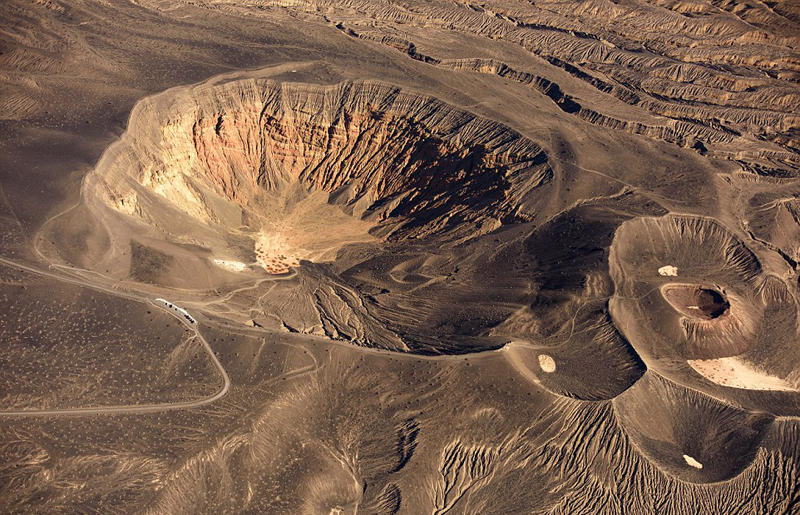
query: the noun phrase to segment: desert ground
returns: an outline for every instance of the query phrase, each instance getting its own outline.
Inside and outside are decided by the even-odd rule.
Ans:
[[[406,0],[5,0],[0,7],[0,513],[563,514],[800,513],[800,2],[747,0],[420,1]]]

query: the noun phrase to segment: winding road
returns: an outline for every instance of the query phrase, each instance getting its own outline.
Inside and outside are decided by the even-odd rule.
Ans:
[[[223,387],[212,396],[190,401],[163,403],[126,405],[118,405],[57,409],[25,409],[0,411],[0,417],[41,416],[103,414],[135,414],[161,412],[170,410],[194,408],[203,406],[214,402],[227,394],[231,384],[229,376],[207,341],[199,331],[196,325],[188,322],[184,317],[162,304],[151,299],[144,299],[136,295],[86,283],[75,278],[62,276],[0,257],[0,263],[5,265],[73,284],[98,290],[117,296],[126,298],[139,302],[146,302],[170,314],[194,333],[193,337],[199,340],[213,363],[223,378]]]

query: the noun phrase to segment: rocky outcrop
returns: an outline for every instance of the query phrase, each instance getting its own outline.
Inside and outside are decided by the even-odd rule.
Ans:
[[[269,296],[233,295],[224,302],[243,317],[265,327],[321,335],[358,344],[401,350],[461,352],[501,345],[496,337],[484,341],[487,331],[515,309],[513,304],[489,308],[470,288],[456,282],[425,295],[426,281],[432,286],[454,266],[453,246],[475,241],[503,225],[527,223],[550,197],[541,191],[554,180],[547,156],[539,145],[508,128],[429,97],[375,82],[346,82],[333,86],[281,83],[264,80],[245,80],[168,92],[137,105],[124,138],[107,152],[85,185],[87,198],[98,199],[125,221],[185,249],[190,243],[190,260],[205,255],[206,272],[191,272],[192,276],[218,274],[258,280],[259,274],[286,274],[299,270],[297,278],[273,287]],[[134,280],[145,272],[152,283],[188,274],[180,258],[169,261],[170,270],[149,271],[131,261]],[[393,271],[380,265],[363,270],[363,262],[401,258]],[[347,253],[348,246],[368,245],[369,249]],[[441,257],[418,260],[427,253]],[[474,270],[470,282],[479,281]]]

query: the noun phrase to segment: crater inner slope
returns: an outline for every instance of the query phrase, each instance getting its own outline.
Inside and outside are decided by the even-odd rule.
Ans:
[[[502,221],[529,216],[520,199],[530,190],[547,182],[551,172],[542,148],[506,128],[429,98],[377,83],[345,83],[328,87],[250,80],[191,89],[142,103],[133,114],[127,138],[105,156],[93,187],[109,205],[179,240],[211,247],[217,262],[255,264],[273,273],[284,273],[304,259],[330,260],[343,245],[388,236],[396,238],[422,238],[448,231],[470,236],[496,228]],[[233,239],[242,240],[238,246],[229,243]]]

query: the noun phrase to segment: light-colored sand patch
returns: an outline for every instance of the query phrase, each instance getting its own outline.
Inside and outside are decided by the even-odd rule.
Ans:
[[[369,232],[375,222],[368,222],[344,212],[340,206],[328,204],[329,194],[321,190],[306,191],[298,186],[282,191],[279,195],[262,200],[258,207],[259,231],[255,238],[254,248],[257,261],[268,273],[277,274],[288,273],[291,269],[299,266],[301,260],[323,262],[335,260],[338,253],[345,245],[356,243],[377,241]]]
[[[536,384],[540,384],[538,375],[538,370],[534,371],[535,367],[532,353],[519,342],[512,341],[506,344],[502,349],[504,356],[512,366],[523,378]]]
[[[214,259],[213,262],[218,266],[227,270],[234,272],[240,272],[244,271],[248,269],[248,265],[244,263],[239,261],[220,259]]]
[[[670,265],[666,265],[658,268],[658,274],[662,276],[673,277],[678,276],[678,268],[674,266]]]
[[[300,260],[308,258],[308,252],[302,249],[292,247],[281,233],[273,232],[260,234],[255,243],[255,250],[257,262],[270,274],[281,274],[288,273],[292,267],[299,267]]]
[[[539,354],[538,359],[539,365],[543,372],[552,373],[556,371],[556,363],[554,359],[550,356],[545,354]]]
[[[749,363],[738,357],[726,357],[717,359],[701,360],[687,360],[688,364],[697,372],[714,383],[728,387],[755,390],[790,391],[798,391],[797,387],[780,378],[759,370]]]
[[[701,463],[691,456],[684,454],[683,453],[683,457],[686,463],[690,466],[698,469],[702,469],[703,467],[702,463]]]

